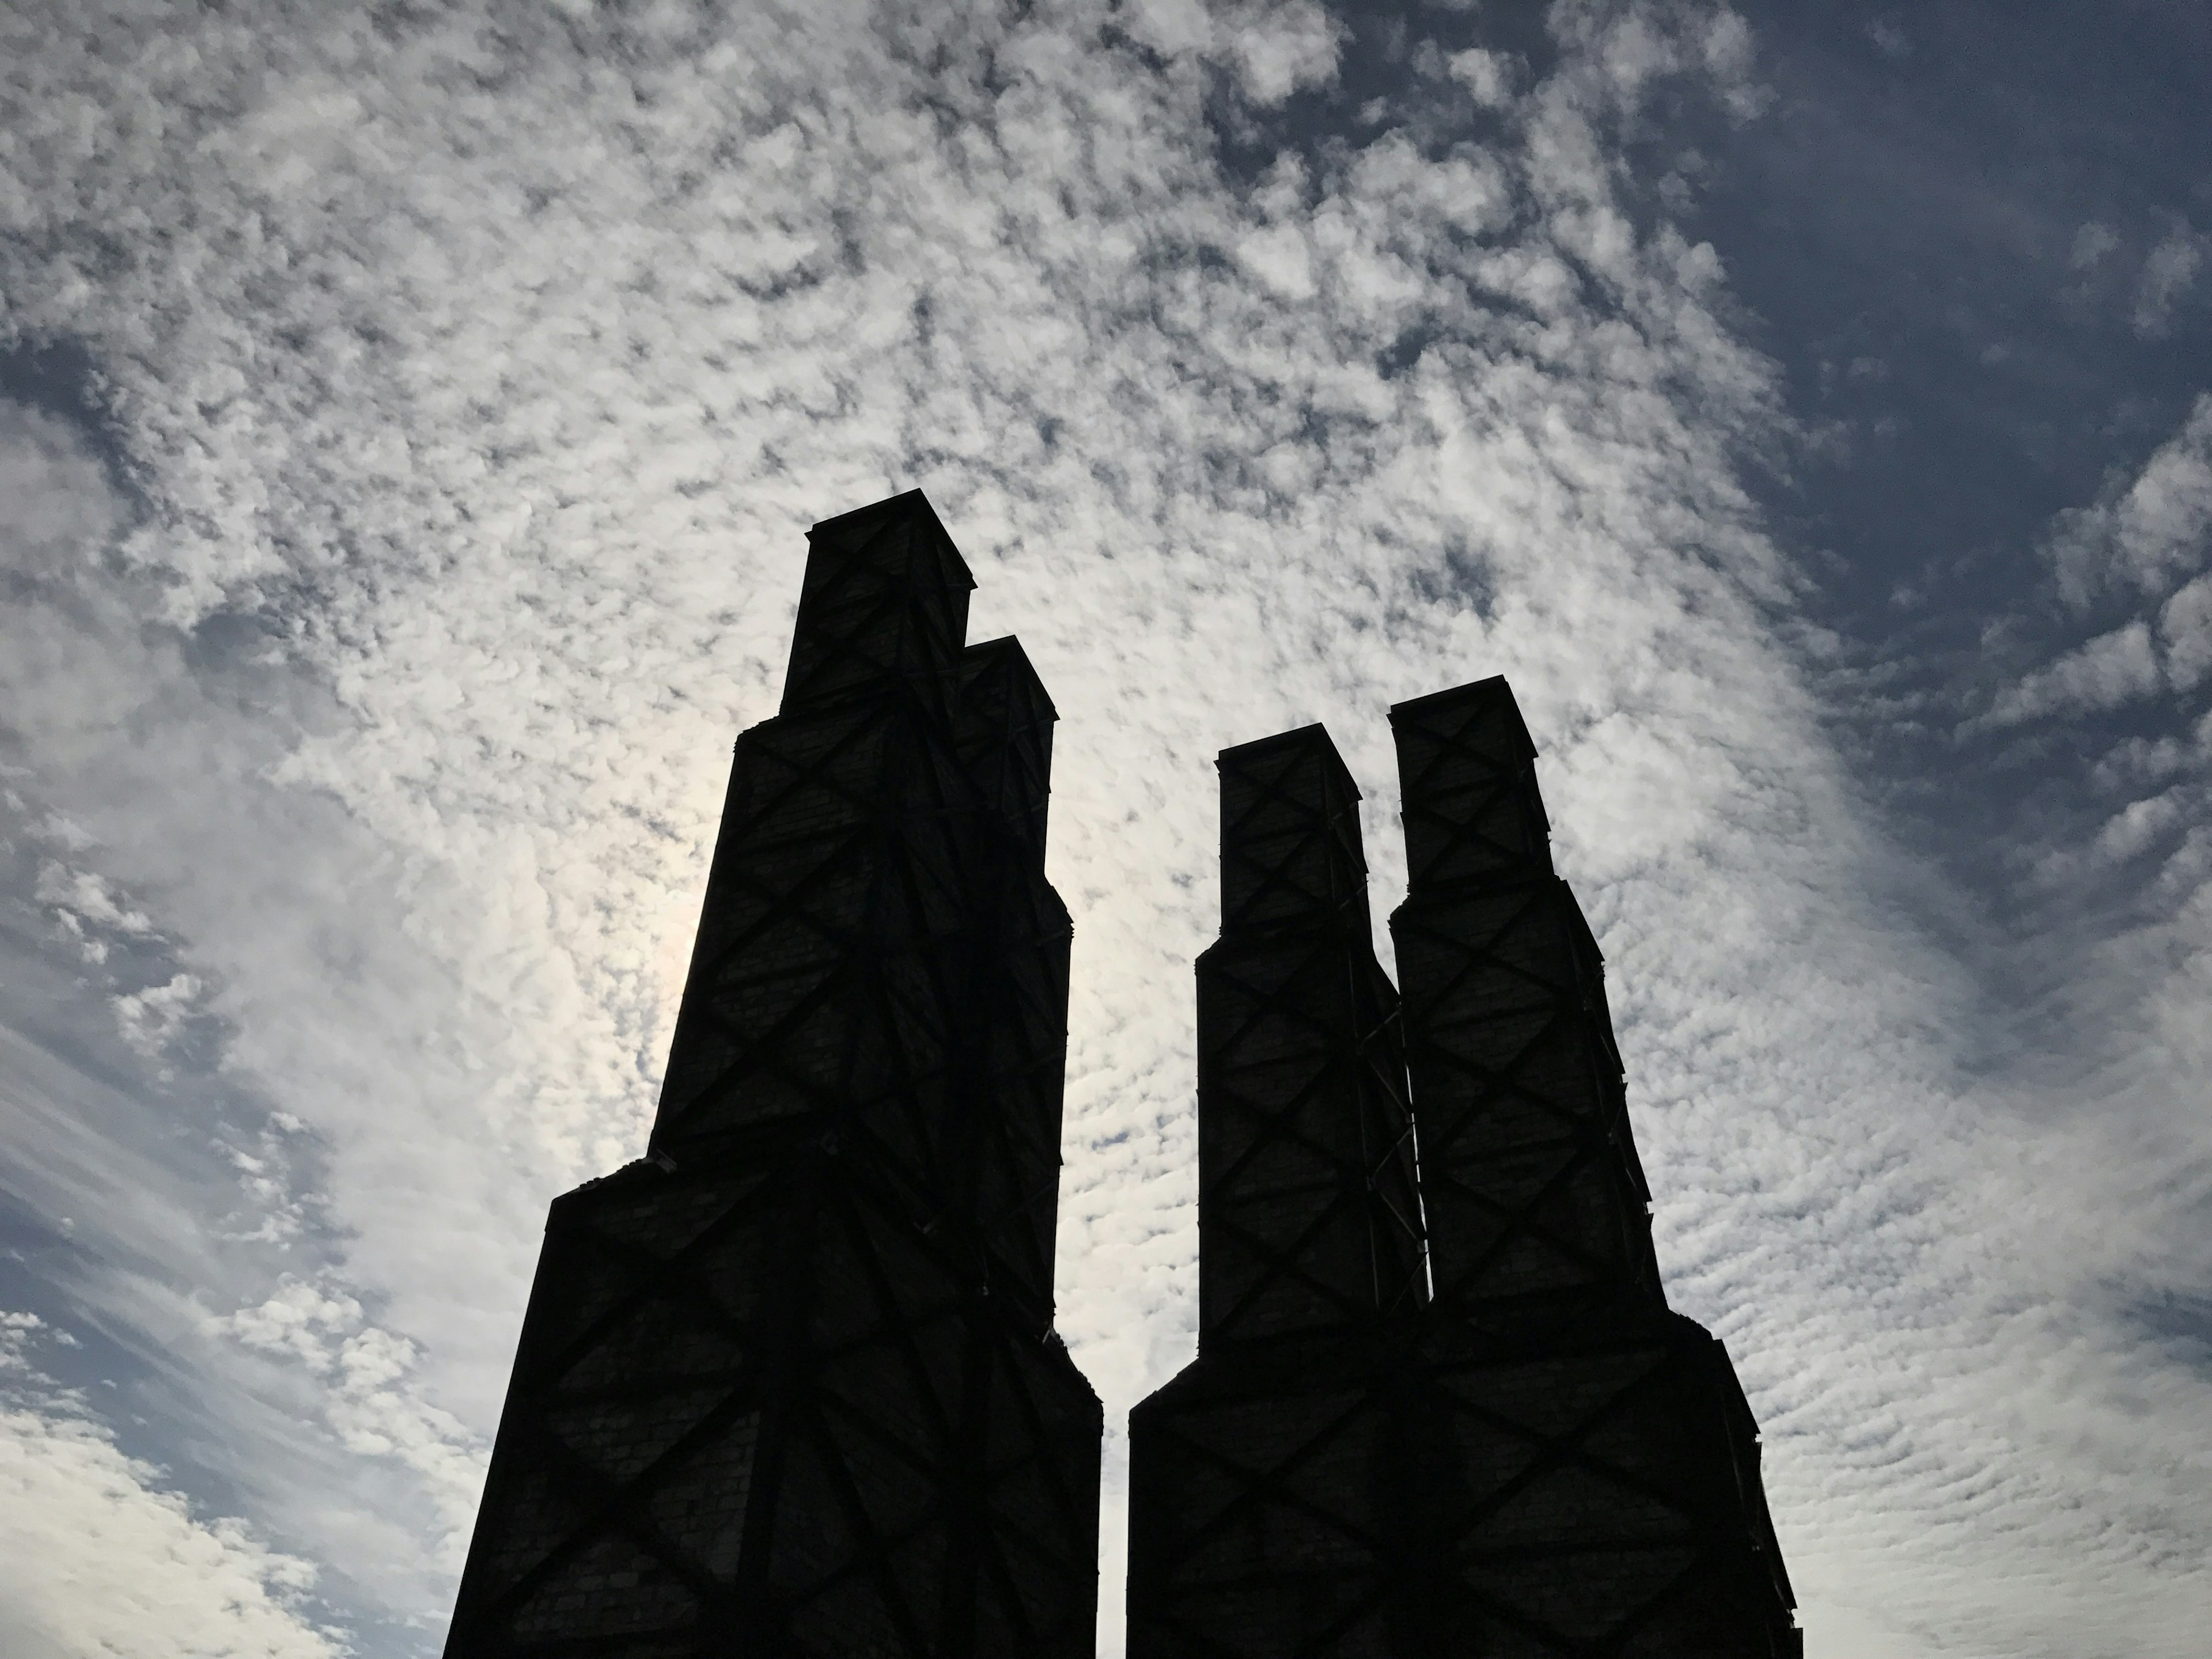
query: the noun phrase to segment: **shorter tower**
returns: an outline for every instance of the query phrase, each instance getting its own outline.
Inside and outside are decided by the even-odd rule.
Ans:
[[[1355,786],[1317,725],[1221,754],[1222,933],[1198,961],[1200,1325],[1198,1359],[1131,1414],[1130,1656],[1390,1653],[1411,1540],[1398,1531],[1389,1496],[1407,1483],[1392,1389],[1427,1286],[1395,994],[1374,957]]]
[[[1409,864],[1409,896],[1393,919],[1402,1006],[1370,953],[1350,785],[1317,726],[1224,753],[1224,933],[1200,960],[1200,1346],[1197,1361],[1132,1413],[1129,1659],[1797,1658],[1802,1648],[1759,1480],[1757,1431],[1724,1350],[1699,1327],[1666,1308],[1595,942],[1571,894],[1553,870],[1532,744],[1505,682],[1495,678],[1395,708]],[[1345,1218],[1358,1210],[1370,1241],[1407,1242],[1425,1270],[1350,1294]],[[1418,1200],[1411,1163],[1366,1164],[1364,1208],[1351,1193],[1385,1122],[1408,1153],[1419,1119]],[[1285,999],[1277,988],[1327,981],[1340,1000]],[[1316,1086],[1322,1076],[1358,1079],[1352,1090]]]
[[[648,1158],[555,1200],[446,1655],[458,1659],[1090,1659],[1094,1649],[1101,1408],[1050,1325],[1070,924],[1042,870],[1053,706],[1013,640],[963,646],[969,573],[925,500],[915,492],[814,526],[781,710],[741,737]]]
[[[1724,1348],[1700,1327],[1668,1309],[1652,1248],[1648,1189],[1629,1129],[1622,1067],[1605,999],[1601,957],[1574,896],[1553,869],[1533,744],[1504,679],[1492,678],[1393,708],[1408,860],[1408,897],[1393,917],[1412,1095],[1419,1116],[1435,1297],[1424,1323],[1424,1434],[1437,1477],[1421,1492],[1431,1617],[1462,1652],[1621,1656],[1626,1659],[1790,1659],[1802,1653],[1790,1590],[1764,1498],[1756,1426]]]

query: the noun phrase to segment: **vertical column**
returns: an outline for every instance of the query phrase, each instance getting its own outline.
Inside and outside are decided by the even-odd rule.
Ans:
[[[1425,1290],[1419,1200],[1394,991],[1374,957],[1354,786],[1322,729],[1314,726],[1222,753],[1222,933],[1198,962],[1200,1340],[1198,1360],[1131,1413],[1130,1659],[1322,1659],[1402,1650],[1406,1426],[1398,1384]]]
[[[1494,678],[1398,705],[1390,712],[1400,760],[1409,871],[1407,898],[1392,919],[1404,1007],[1409,1075],[1422,1126],[1422,1178],[1437,1302],[1484,1320],[1557,1315],[1568,1306],[1626,1295],[1650,1307],[1664,1307],[1650,1241],[1647,1188],[1628,1128],[1620,1065],[1604,999],[1601,959],[1577,902],[1550,863],[1547,823],[1534,772],[1534,749],[1504,679]]]
[[[781,712],[741,736],[651,1146],[672,1157],[726,1134],[783,1120],[818,1118],[814,1132],[859,1137],[877,1146],[924,1201],[945,1169],[939,1138],[953,1085],[949,1039],[963,1018],[975,907],[969,884],[987,814],[981,793],[963,774],[956,748],[961,642],[972,578],[925,502],[910,495],[815,526]]]
[[[959,743],[963,765],[994,817],[983,891],[989,933],[979,952],[981,969],[976,988],[978,1098],[961,1165],[970,1185],[969,1202],[995,1294],[1006,1293],[1041,1330],[1049,1321],[1052,1303],[1066,1056],[1071,921],[1043,872],[1054,708],[1017,641],[1007,638],[969,647],[963,657]]]
[[[1504,681],[1493,678],[1395,708],[1409,865],[1409,896],[1394,918],[1437,1294],[1424,1322],[1418,1436],[1431,1478],[1409,1484],[1421,1547],[1414,1589],[1435,1653],[1522,1651],[1571,1656],[1697,1655],[1701,1659],[1802,1659],[1788,1586],[1759,1486],[1758,1437],[1725,1352],[1705,1330],[1667,1310],[1652,1251],[1645,1184],[1632,1139],[1596,946],[1571,895],[1553,872],[1530,738]]]
[[[1354,786],[1323,730],[1316,725],[1222,752],[1222,933],[1198,962],[1200,1343],[1329,1329],[1417,1306],[1426,1294],[1412,1130],[1397,1025],[1397,997],[1374,957]]]
[[[1087,1659],[1094,1644],[1099,1403],[1051,1333],[1051,1252],[1069,928],[1042,870],[1051,705],[1012,641],[963,648],[969,572],[924,499],[912,493],[815,526],[782,710],[741,738],[650,1158],[556,1201],[447,1652],[453,1659],[716,1659],[737,1652],[807,1659],[875,1652],[909,1659]]]

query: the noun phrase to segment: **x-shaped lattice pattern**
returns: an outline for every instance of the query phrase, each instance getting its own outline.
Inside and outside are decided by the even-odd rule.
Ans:
[[[1395,994],[1372,955],[1356,813],[1358,794],[1323,732],[1316,726],[1223,755],[1224,933],[1199,961],[1200,1225],[1208,1243],[1201,1265],[1201,1342],[1333,1327],[1416,1305],[1425,1293],[1419,1213]]]
[[[904,682],[879,682],[875,698],[850,697],[825,711],[801,702],[741,738],[694,963],[675,1040],[653,1145],[673,1154],[767,1120],[812,1115],[899,1174],[915,1203],[972,1234],[984,1258],[976,1269],[1041,1326],[1048,1322],[1059,1161],[1069,921],[1041,870],[1052,707],[1011,640],[966,652],[950,725]],[[836,660],[828,646],[798,656]]]
[[[781,709],[784,714],[827,708],[853,699],[874,700],[890,687],[899,686],[949,712],[958,683],[972,577],[945,530],[917,491],[817,525],[812,530]]]
[[[1577,1349],[1364,1345],[1362,1353],[1210,1356],[1133,1413],[1131,1659],[1346,1659],[1346,1656],[1696,1656],[1698,1659],[1784,1659],[1796,1651],[1786,1585],[1760,1501],[1749,1421],[1717,1346],[1689,1322],[1656,1315],[1637,1334]]]
[[[1415,894],[1394,918],[1408,1038],[1408,1069],[1420,1109],[1424,1181],[1438,1298],[1474,1303],[1634,1286],[1658,1298],[1642,1174],[1629,1137],[1620,1074],[1595,999],[1595,959],[1565,884],[1548,877],[1524,885],[1439,896]]]
[[[1302,1337],[1201,1344],[1200,1360],[1132,1414],[1131,1659],[1793,1659],[1802,1651],[1758,1478],[1756,1434],[1723,1351],[1693,1324],[1664,1312],[1595,940],[1551,862],[1531,742],[1502,680],[1395,708],[1410,872],[1409,898],[1393,921],[1436,1299],[1401,1318],[1361,1321],[1357,1295],[1316,1297]],[[1344,1207],[1306,1143],[1342,1135],[1352,1111],[1317,1083],[1349,1066],[1362,1026],[1330,1019],[1308,988],[1328,978],[1318,936],[1293,941],[1291,917],[1343,903],[1354,882],[1346,852],[1284,805],[1300,775],[1279,763],[1314,739],[1295,732],[1223,757],[1247,777],[1224,796],[1224,934],[1200,963],[1201,1286],[1227,1279],[1255,1304],[1285,1282],[1312,1285],[1304,1255]],[[1305,1154],[1309,1179],[1252,1182],[1249,1172],[1290,1142]],[[1316,1110],[1318,1127],[1254,1133],[1278,1102]],[[1256,1228],[1221,1193],[1279,1195]],[[1204,1152],[1243,1134],[1217,1180]],[[1240,810],[1261,824],[1239,842]]]
[[[1456,1489],[1443,1492],[1434,1518],[1435,1547],[1449,1563],[1443,1610],[1452,1627],[1482,1652],[1575,1656],[1713,1656],[1715,1659],[1774,1659],[1794,1651],[1788,1592],[1762,1503],[1747,1504],[1744,1486],[1757,1487],[1756,1449],[1747,1413],[1723,1352],[1695,1325],[1668,1316],[1623,1316],[1605,1328],[1468,1354],[1426,1356],[1427,1398],[1442,1412],[1431,1431],[1449,1449]]]
[[[1394,917],[1411,1085],[1421,1123],[1423,1196],[1427,1208],[1437,1297],[1469,1306],[1632,1289],[1656,1303],[1662,1301],[1650,1244],[1647,1189],[1630,1133],[1619,1060],[1604,1001],[1601,958],[1571,893],[1552,872],[1528,738],[1502,682],[1489,682],[1394,709],[1412,871],[1407,900]]]
[[[961,649],[968,576],[926,507],[908,497],[817,528],[782,714],[742,738],[653,1146],[654,1159],[556,1206],[448,1655],[745,1655],[933,1659],[1089,1653],[1095,1616],[1098,1404],[1049,1330],[1069,924],[1041,868],[1053,708],[1012,641]]]
[[[798,1158],[763,1157],[774,1176],[665,1176],[650,1164],[571,1196],[556,1209],[483,1514],[495,1550],[480,1553],[454,1632],[473,1653],[629,1655],[662,1644],[687,1653],[744,1639],[794,1655],[1078,1652],[1089,1640],[1094,1578],[1097,1405],[1060,1350],[1014,1330],[976,1299],[962,1262],[934,1255],[916,1226],[893,1218],[896,1200],[817,1148]]]

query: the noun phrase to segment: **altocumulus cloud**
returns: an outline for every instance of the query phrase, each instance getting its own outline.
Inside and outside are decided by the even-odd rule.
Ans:
[[[82,1398],[38,1368],[40,1349],[73,1340],[28,1313],[0,1313],[0,1638],[19,1659],[63,1659],[79,1653],[145,1652],[149,1636],[174,1651],[230,1656],[337,1656],[344,1650],[337,1632],[316,1630],[299,1616],[296,1594],[315,1578],[310,1564],[268,1551],[238,1520],[197,1520],[182,1498],[161,1489],[161,1472],[123,1454]]]
[[[1896,847],[1828,739],[1821,638],[1744,484],[1790,428],[1771,367],[1739,339],[1720,260],[1629,198],[1628,141],[1662,91],[1749,120],[1763,104],[1749,34],[1727,10],[1688,3],[1558,6],[1548,58],[1409,51],[1399,92],[1328,143],[1272,144],[1280,113],[1336,76],[1342,27],[1313,4],[901,7],[24,8],[0,25],[0,289],[11,339],[82,356],[98,421],[16,405],[0,414],[7,850],[4,1160],[26,1297],[106,1375],[20,1388],[1,1421],[40,1517],[11,1521],[11,1619],[55,1652],[410,1653],[436,1646],[547,1198],[635,1153],[650,1115],[733,731],[773,708],[807,521],[914,483],[927,489],[978,572],[977,635],[1018,629],[1063,708],[1051,869],[1078,920],[1060,1324],[1115,1408],[1181,1364],[1194,1324],[1189,962],[1212,928],[1212,751],[1297,722],[1326,718],[1364,786],[1382,899],[1400,878],[1384,705],[1490,672],[1510,674],[1539,737],[1560,848],[1608,951],[1670,1284],[1736,1352],[1766,1430],[1771,1489],[1817,1654],[2183,1654],[2207,1592],[2206,1370],[2188,1343],[2137,1318],[2201,1284],[2204,1145],[2176,1103],[2206,902],[2185,869],[2149,921],[2100,938],[2106,1000],[2018,1054],[1975,963],[1923,925],[1952,899]],[[2125,483],[2052,544],[2130,547]],[[103,1595],[140,1558],[201,1564],[137,1601]],[[1105,1640],[1118,1649],[1118,1465],[1109,1470]]]

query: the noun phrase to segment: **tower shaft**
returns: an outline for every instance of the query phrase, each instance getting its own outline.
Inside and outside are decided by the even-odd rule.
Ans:
[[[1437,1292],[1421,1339],[1424,1432],[1439,1475],[1422,1494],[1431,1616],[1462,1652],[1647,1656],[1654,1659],[1795,1659],[1802,1644],[1760,1482],[1757,1429],[1725,1350],[1699,1326],[1667,1310],[1650,1239],[1649,1192],[1632,1138],[1598,949],[1572,894],[1553,871],[1532,744],[1506,682],[1498,678],[1396,706],[1390,713],[1398,749],[1409,865],[1408,896],[1392,921],[1405,1005],[1410,1081],[1422,1128],[1423,1175]]]
[[[1409,864],[1409,896],[1393,920],[1403,1005],[1365,951],[1365,902],[1343,898],[1364,875],[1355,846],[1320,860],[1302,823],[1346,821],[1331,803],[1352,787],[1326,768],[1254,773],[1255,760],[1327,749],[1316,727],[1224,754],[1224,933],[1200,964],[1200,1339],[1199,1359],[1131,1413],[1130,1659],[1796,1659],[1802,1649],[1760,1481],[1756,1425],[1720,1343],[1665,1306],[1595,941],[1551,860],[1532,744],[1504,680],[1488,680],[1395,708]],[[1303,1086],[1327,1069],[1390,1081],[1376,1091],[1419,1121],[1418,1246],[1425,1247],[1433,1297],[1356,1295],[1346,1186],[1324,1178],[1308,1142],[1350,1146],[1376,1115],[1366,1099]],[[1362,987],[1381,1020],[1328,1021],[1279,991],[1329,977]],[[1294,1126],[1302,1158],[1265,1181],[1248,1175],[1279,1121]],[[1272,911],[1319,917],[1325,889],[1339,920],[1328,970],[1310,968],[1325,929],[1285,926]],[[1254,787],[1307,799],[1250,835]]]
[[[1325,733],[1316,726],[1222,753],[1222,933],[1197,963],[1201,1257],[1200,1356],[1131,1414],[1130,1657],[1390,1652],[1409,1544],[1390,1499],[1410,1480],[1390,1384],[1397,1354],[1427,1289],[1395,992],[1373,956],[1355,788]]]
[[[933,1659],[1090,1655],[1095,1626],[1098,1404],[1050,1328],[1069,923],[1042,871],[1052,706],[1013,641],[963,647],[969,572],[925,501],[910,494],[815,527],[782,709],[741,738],[648,1159],[556,1200],[448,1645],[448,1659],[877,1655]]]
[[[1650,1237],[1649,1191],[1630,1133],[1621,1066],[1605,1000],[1601,956],[1572,893],[1553,871],[1532,743],[1505,683],[1498,678],[1396,706],[1390,713],[1399,757],[1408,862],[1408,896],[1390,920],[1406,1007],[1410,1083],[1418,1097],[1437,1303],[1490,1326],[1517,1316],[1554,1320],[1570,1307],[1616,1303],[1657,1310],[1665,1307]]]

